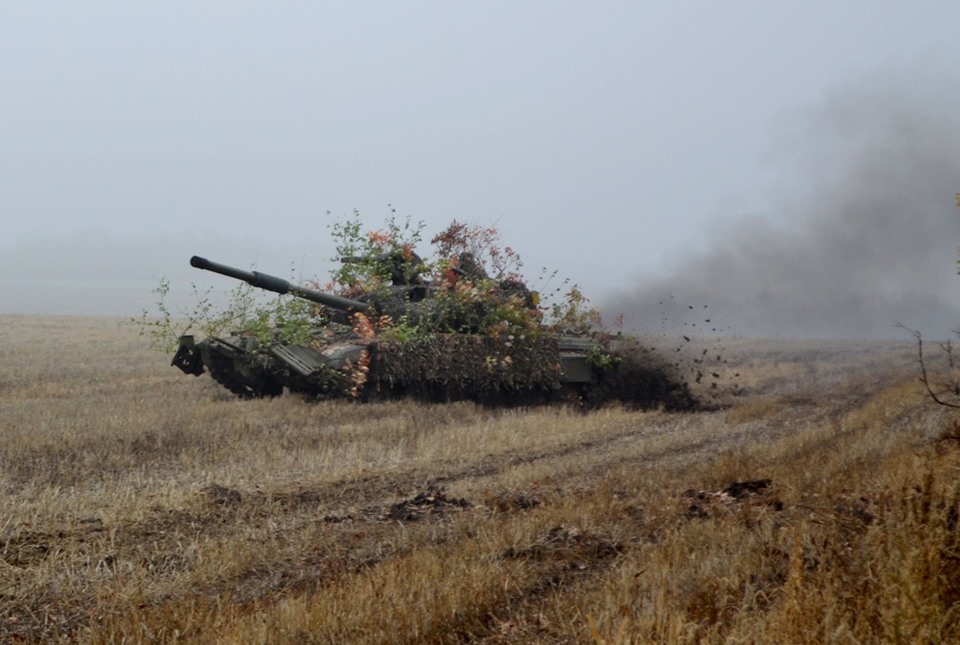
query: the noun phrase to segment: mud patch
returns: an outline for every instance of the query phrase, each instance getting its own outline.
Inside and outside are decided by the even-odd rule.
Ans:
[[[204,488],[202,491],[209,501],[215,504],[223,506],[231,506],[239,504],[242,500],[240,492],[214,483]]]
[[[429,490],[419,493],[415,497],[395,503],[382,515],[381,519],[393,521],[410,522],[418,521],[426,517],[441,517],[451,512],[455,512],[472,507],[471,503],[462,498],[450,498],[446,496],[443,488]]]
[[[503,552],[503,557],[510,559],[524,559],[538,561],[566,561],[571,569],[582,570],[589,568],[591,562],[615,557],[624,551],[624,546],[618,541],[591,531],[560,526],[554,526],[542,536],[531,544],[519,548],[512,547]]]
[[[100,534],[106,531],[100,518],[86,518],[80,520],[73,527],[51,532],[24,530],[17,531],[5,538],[0,538],[0,563],[19,568],[24,568],[33,566],[45,560],[51,552],[58,552],[64,542],[77,545],[95,542]]]
[[[21,568],[35,564],[45,559],[51,548],[50,541],[53,536],[44,533],[24,531],[18,535],[7,540],[0,549],[0,559],[6,566]]]
[[[520,492],[503,492],[495,495],[486,501],[486,506],[494,512],[502,513],[533,509],[538,507],[542,504],[542,500],[536,496]]]
[[[753,480],[735,481],[718,491],[709,491],[689,489],[683,493],[682,497],[687,505],[683,515],[686,519],[704,519],[710,517],[719,509],[726,508],[745,503],[769,505],[773,510],[779,511],[783,509],[783,503],[773,495],[771,490],[772,482],[769,478]]]
[[[735,481],[721,490],[721,494],[727,495],[737,500],[752,496],[764,494],[771,485],[772,481],[769,479],[761,479],[759,480]]]

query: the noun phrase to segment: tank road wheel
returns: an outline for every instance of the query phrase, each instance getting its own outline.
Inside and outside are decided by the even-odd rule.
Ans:
[[[255,385],[250,384],[245,382],[229,371],[223,371],[211,368],[209,373],[215,381],[237,396],[242,399],[248,399],[280,396],[283,392],[283,386],[278,383],[266,380]]]
[[[199,346],[205,367],[215,381],[240,398],[245,399],[279,396],[283,391],[283,386],[270,371],[258,362],[255,352],[257,348],[256,342],[251,339],[240,337],[212,338],[203,341]]]
[[[248,399],[280,396],[283,392],[283,385],[267,377],[260,379],[255,383],[251,383],[229,367],[210,364],[208,368],[211,377],[218,383],[237,396],[242,399]]]

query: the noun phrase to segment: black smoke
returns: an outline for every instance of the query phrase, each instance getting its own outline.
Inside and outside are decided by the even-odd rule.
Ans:
[[[746,336],[826,338],[906,338],[895,325],[898,321],[941,339],[960,325],[960,278],[957,274],[957,248],[960,243],[960,216],[954,197],[960,190],[960,99],[956,77],[901,73],[873,74],[829,91],[815,104],[783,117],[767,161],[778,177],[764,192],[765,213],[754,217],[725,218],[728,223],[710,232],[716,244],[704,254],[679,258],[673,276],[611,302],[606,309],[623,311],[628,325],[643,330],[697,326],[696,330]]]

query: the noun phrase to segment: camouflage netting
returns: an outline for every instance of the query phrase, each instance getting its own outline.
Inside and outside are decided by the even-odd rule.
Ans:
[[[535,341],[519,344],[477,335],[437,334],[425,338],[402,342],[381,341],[371,359],[370,374],[365,390],[371,397],[381,393],[412,394],[432,399],[468,398],[480,401],[496,400],[502,394],[544,396],[560,390],[562,375],[556,341],[546,335]]]
[[[574,387],[564,384],[556,338],[546,335],[531,343],[510,345],[486,336],[455,334],[439,334],[424,338],[401,342],[381,341],[371,357],[369,377],[363,389],[366,399],[407,395],[434,401],[469,399],[488,404],[507,405],[535,404],[553,400],[577,400],[588,409],[614,400],[634,408],[662,408],[675,411],[693,409],[699,405],[684,381],[656,353],[632,344],[619,344],[611,350],[617,359],[615,365],[599,371],[597,382]]]

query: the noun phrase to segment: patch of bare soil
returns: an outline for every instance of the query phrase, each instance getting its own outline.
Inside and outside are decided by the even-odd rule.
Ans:
[[[783,502],[773,494],[771,479],[758,479],[754,480],[735,481],[717,491],[698,491],[689,489],[683,493],[683,499],[687,500],[689,504],[683,514],[685,518],[709,518],[718,508],[728,508],[733,505],[742,504],[759,504],[766,505],[776,511],[783,510]]]
[[[520,491],[503,491],[495,494],[486,502],[486,506],[495,512],[503,513],[526,510],[536,508],[544,502],[540,496]]]
[[[391,505],[383,517],[385,519],[406,522],[413,522],[418,521],[428,516],[439,518],[451,512],[455,512],[471,506],[470,502],[462,498],[448,498],[442,489],[433,489],[428,491],[419,493],[411,499],[406,499]]]
[[[512,547],[503,553],[503,558],[520,559],[533,562],[562,562],[565,568],[575,572],[585,570],[598,560],[605,560],[622,553],[624,547],[619,541],[592,531],[560,526],[556,526],[551,528],[531,544],[520,547]]]

